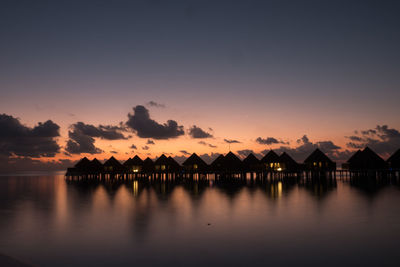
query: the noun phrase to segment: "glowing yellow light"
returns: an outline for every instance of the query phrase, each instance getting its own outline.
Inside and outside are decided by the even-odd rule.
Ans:
[[[282,168],[280,167],[276,169],[278,170],[276,171],[282,171]]]

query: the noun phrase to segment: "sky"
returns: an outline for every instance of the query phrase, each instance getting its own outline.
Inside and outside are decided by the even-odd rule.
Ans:
[[[287,152],[300,162],[315,148],[320,148],[337,162],[345,161],[357,149],[369,146],[385,158],[400,147],[400,107],[398,103],[400,96],[400,1],[113,1],[15,1],[0,2],[0,127],[0,170],[47,168],[61,168],[84,156],[105,159],[113,155],[122,161],[134,155],[154,158],[163,153],[182,159],[194,151],[209,161],[219,153],[226,153],[230,150],[243,157],[252,152],[260,158],[270,149]]]

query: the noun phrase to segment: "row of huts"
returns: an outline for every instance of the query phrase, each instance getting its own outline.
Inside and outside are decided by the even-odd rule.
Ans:
[[[85,157],[80,160],[73,168],[68,168],[67,175],[96,174],[102,173],[111,174],[119,174],[126,173],[130,174],[167,173],[234,173],[257,172],[286,172],[317,171],[332,172],[336,170],[336,163],[334,162],[318,148],[301,164],[295,161],[289,154],[285,152],[280,155],[271,150],[260,160],[251,152],[243,161],[232,152],[219,156],[209,165],[195,153],[185,160],[182,165],[175,161],[172,157],[168,157],[163,154],[158,159],[154,161],[148,157],[144,160],[137,156],[130,158],[122,164],[117,160],[113,156],[103,164],[95,158],[91,161]],[[341,167],[348,170],[371,170],[400,169],[400,148],[386,161],[369,148],[367,147],[363,150],[359,150]]]

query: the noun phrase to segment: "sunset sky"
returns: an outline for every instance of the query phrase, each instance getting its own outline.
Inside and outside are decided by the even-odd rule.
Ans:
[[[84,156],[106,159],[112,155],[121,160],[137,155],[154,158],[164,152],[179,157],[195,152],[207,159],[218,153],[226,153],[230,150],[244,156],[252,151],[261,158],[264,150],[288,151],[298,162],[304,160],[305,155],[318,147],[338,162],[346,160],[354,150],[368,145],[385,158],[400,147],[400,15],[400,1],[153,1],[1,1],[0,6],[0,154],[1,159],[0,170],[10,170],[19,162],[24,169],[32,168],[37,159],[60,167]]]

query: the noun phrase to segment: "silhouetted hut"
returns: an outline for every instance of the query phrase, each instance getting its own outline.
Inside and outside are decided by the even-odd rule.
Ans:
[[[168,170],[171,172],[179,172],[181,169],[181,165],[174,159],[170,156],[168,158],[169,165]]]
[[[362,151],[358,150],[347,162],[350,170],[373,170],[382,169],[386,167],[386,163],[384,160],[368,147],[367,147]]]
[[[74,167],[77,172],[84,173],[89,173],[91,165],[90,160],[87,159],[87,157],[85,157],[81,159]]]
[[[271,150],[261,159],[261,163],[265,166],[263,166],[265,170],[270,171],[277,171],[279,167],[279,156],[272,150]]]
[[[154,162],[155,170],[157,172],[167,172],[169,167],[170,163],[169,159],[163,154]]]
[[[309,155],[304,161],[305,169],[309,171],[335,171],[336,169],[336,163],[334,162],[328,157],[319,149],[317,148],[314,152]]]
[[[186,171],[193,172],[203,172],[207,170],[208,168],[208,166],[204,160],[199,157],[196,153],[193,153],[190,157],[185,160],[182,164]]]
[[[124,162],[123,165],[129,172],[131,168],[130,167],[132,164],[132,158],[130,158]]]
[[[257,159],[253,153],[250,153],[243,161],[244,170],[247,172],[256,172],[262,170],[262,165],[259,159]]]
[[[144,162],[139,156],[135,155],[135,156],[132,160],[132,171],[135,172],[141,172],[144,166]]]
[[[142,171],[144,162],[137,155],[133,158],[130,158],[123,164],[126,169],[131,173],[138,173]]]
[[[101,172],[102,172],[103,168],[103,164],[95,158],[90,162],[90,169],[91,173],[97,174]]]
[[[148,173],[150,173],[154,171],[154,164],[153,160],[148,157],[143,161],[143,172]]]
[[[243,164],[242,162],[234,153],[230,152],[224,157],[223,162],[223,171],[230,173],[238,173],[243,171]]]
[[[125,171],[125,169],[123,165],[117,160],[112,156],[103,164],[103,168],[106,173],[121,173]]]
[[[224,156],[223,155],[219,155],[210,165],[210,169],[214,172],[221,172],[223,168],[224,158]]]
[[[400,149],[398,149],[394,154],[389,157],[387,161],[389,168],[394,169],[400,169]]]
[[[300,167],[298,163],[285,152],[283,152],[279,157],[279,166],[277,170],[280,171],[285,171],[294,172],[299,171]]]

